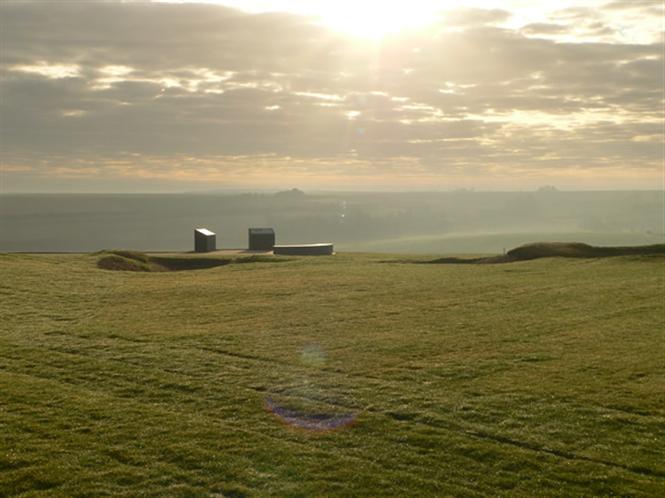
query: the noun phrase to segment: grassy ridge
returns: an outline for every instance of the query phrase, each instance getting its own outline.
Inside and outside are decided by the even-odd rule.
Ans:
[[[522,261],[546,257],[558,257],[591,258],[636,255],[665,255],[665,244],[656,244],[644,246],[612,247],[597,247],[582,243],[545,243],[541,242],[524,245],[513,249],[507,252],[506,256],[511,260],[516,261]]]
[[[601,258],[623,256],[648,256],[665,255],[665,244],[656,244],[644,246],[612,247],[597,247],[582,243],[540,242],[536,243],[526,244],[510,250],[505,255],[473,258],[465,258],[449,257],[439,258],[425,262],[433,264],[441,263],[474,264],[486,264],[509,263],[545,258],[559,257],[564,258]]]
[[[274,263],[287,262],[288,258],[274,258],[270,256],[255,255],[243,256],[232,258],[219,256],[214,253],[204,254],[184,254],[165,256],[152,256],[138,251],[116,250],[100,252],[97,264],[98,268],[107,270],[118,271],[156,272],[175,271],[185,271],[209,269],[230,264],[241,264],[262,262],[267,263]]]
[[[389,495],[398,496],[536,494],[571,496],[606,494],[665,495],[663,363],[664,281],[662,256],[634,256],[592,260],[542,259],[505,265],[456,266],[403,264],[382,256],[341,254],[333,258],[294,258],[276,266],[259,261],[189,272],[108,272],[96,267],[99,256],[55,255],[2,255],[0,291],[0,495],[22,494],[37,496],[105,495],[222,496]],[[269,400],[297,413],[355,414],[354,425],[318,433],[295,428],[269,410]]]

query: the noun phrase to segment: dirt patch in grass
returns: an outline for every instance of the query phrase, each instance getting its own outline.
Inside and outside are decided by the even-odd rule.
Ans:
[[[505,255],[479,258],[462,258],[448,257],[422,262],[428,264],[492,264],[516,262],[548,257],[589,258],[596,258],[632,255],[665,255],[665,244],[659,244],[643,246],[611,247],[599,247],[581,243],[539,242],[517,247],[508,251]]]

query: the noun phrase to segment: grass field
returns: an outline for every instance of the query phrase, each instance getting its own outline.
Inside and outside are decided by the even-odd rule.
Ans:
[[[633,256],[592,259],[549,258],[499,265],[415,265],[402,256],[341,253],[333,257],[271,259],[186,271],[132,272],[98,269],[99,255],[0,255],[0,496],[442,496],[517,495],[522,496],[665,495],[665,348],[665,257]]]
[[[563,242],[582,242],[593,245],[606,246],[622,246],[660,244],[665,243],[665,235],[661,233],[604,233],[579,231],[563,232],[551,232],[482,233],[455,233],[439,235],[405,236],[392,239],[362,241],[334,245],[340,250],[349,251],[432,254],[441,253],[481,253],[496,254],[517,246],[540,240],[549,240],[554,239]]]

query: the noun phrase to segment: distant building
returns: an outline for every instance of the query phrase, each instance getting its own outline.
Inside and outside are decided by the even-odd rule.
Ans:
[[[249,228],[249,250],[263,250],[268,251],[272,250],[275,243],[275,231],[271,228]]]
[[[198,228],[194,230],[194,234],[195,252],[208,252],[216,250],[216,234],[205,228]]]

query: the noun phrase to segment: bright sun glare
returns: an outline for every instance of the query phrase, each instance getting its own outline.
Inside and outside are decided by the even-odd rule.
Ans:
[[[339,32],[359,37],[376,39],[385,35],[408,29],[418,28],[434,22],[442,10],[456,6],[465,5],[465,0],[197,0],[200,3],[212,3],[225,5],[251,12],[288,12],[318,18],[321,23]],[[475,4],[490,0],[466,0],[467,2]],[[158,0],[169,2],[182,2],[194,0]]]
[[[322,4],[318,17],[326,24],[336,30],[355,36],[376,39],[386,35],[407,29],[411,29],[426,25],[435,20],[437,12],[433,7],[431,2],[425,2],[347,1],[339,1]]]
[[[152,0],[155,1],[173,3],[184,3],[188,2],[218,4],[240,9],[247,12],[285,12],[317,18],[321,23],[336,31],[353,36],[372,39],[378,39],[384,36],[406,30],[418,29],[434,23],[444,12],[460,8],[503,8],[516,3],[520,5],[541,4],[545,0]],[[566,5],[572,0],[557,0],[557,4]],[[598,2],[603,0],[592,0]]]

